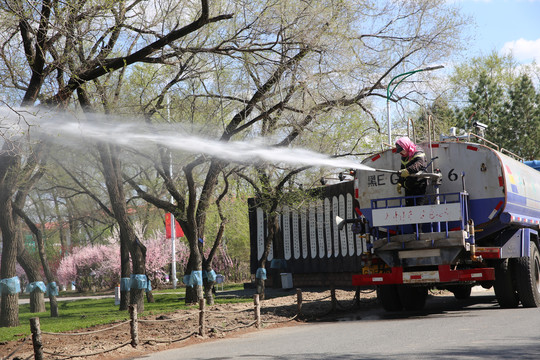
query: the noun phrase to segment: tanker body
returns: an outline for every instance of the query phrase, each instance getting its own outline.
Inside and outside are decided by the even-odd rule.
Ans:
[[[538,233],[540,220],[540,172],[511,157],[482,144],[455,141],[420,144],[431,162],[424,174],[429,183],[424,205],[406,207],[404,197],[397,193],[398,173],[357,170],[354,182],[359,217],[354,221],[362,223],[361,236],[367,239],[370,261],[360,274],[353,275],[352,284],[358,286],[377,285],[379,300],[387,311],[423,308],[429,287],[449,289],[458,299],[470,296],[472,286],[481,285],[487,288],[493,286],[499,304],[503,307],[516,307],[520,304],[527,307],[540,307],[540,262]],[[400,169],[400,157],[392,148],[365,159],[364,164],[376,169]],[[386,268],[375,264],[381,261],[385,262]]]

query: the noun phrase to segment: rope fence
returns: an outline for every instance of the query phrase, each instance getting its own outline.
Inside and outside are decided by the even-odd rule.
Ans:
[[[350,306],[344,306],[337,300],[335,288],[332,287],[329,296],[313,299],[303,299],[302,289],[297,289],[296,296],[296,311],[293,304],[285,307],[293,307],[287,313],[295,312],[294,315],[283,320],[273,321],[269,319],[265,320],[261,319],[266,316],[276,315],[276,309],[271,306],[264,310],[261,316],[261,304],[258,293],[253,296],[253,309],[228,310],[209,310],[205,308],[205,299],[200,299],[198,311],[172,318],[165,318],[153,320],[149,319],[138,319],[137,306],[132,304],[129,308],[130,319],[102,329],[87,332],[63,333],[41,332],[39,317],[30,318],[31,336],[34,354],[26,359],[33,358],[37,360],[49,359],[62,360],[100,355],[117,350],[129,345],[136,349],[141,342],[146,344],[157,343],[173,343],[183,341],[195,336],[206,337],[207,332],[229,332],[244,328],[254,327],[258,329],[265,325],[284,323],[309,317],[305,305],[320,304],[324,301],[330,299],[331,304],[330,309],[321,315],[319,311],[318,316],[323,316],[336,311],[338,307],[343,310],[350,310],[360,304],[360,290],[357,290]],[[45,351],[43,344],[43,336],[66,336],[73,337],[106,332],[129,324],[129,331],[130,339],[110,348],[97,351],[74,354],[58,351]],[[198,314],[198,329],[182,334],[173,339],[153,338],[139,338],[139,324],[144,325],[159,323],[165,323],[183,320],[190,318],[197,318]],[[224,318],[226,314],[239,314],[252,311],[254,314],[252,320],[248,322],[244,319],[235,319],[232,327],[220,326],[218,319]],[[17,352],[20,346],[4,359],[7,360]],[[315,308],[316,312],[321,309]]]
[[[124,321],[113,326],[103,329],[88,332],[74,333],[62,333],[46,332],[42,332],[42,334],[52,335],[57,336],[76,336],[93,334],[107,331],[129,323],[129,321]]]
[[[163,319],[150,320],[146,319],[139,319],[139,322],[142,323],[161,323],[171,321],[175,321],[182,320],[196,316],[199,313],[190,313],[192,314],[187,314],[179,317],[167,319],[163,318]]]

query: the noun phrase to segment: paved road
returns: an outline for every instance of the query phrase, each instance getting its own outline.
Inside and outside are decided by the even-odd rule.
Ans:
[[[344,315],[335,321],[259,331],[232,338],[194,345],[136,358],[154,360],[190,359],[194,360],[211,359],[215,360],[244,359],[298,360],[303,359],[321,360],[326,359],[350,360],[355,359],[479,359],[540,359],[540,309],[535,308],[499,309],[493,291],[474,293],[470,300],[459,301],[451,297],[430,297],[424,311],[389,314],[379,308]]]

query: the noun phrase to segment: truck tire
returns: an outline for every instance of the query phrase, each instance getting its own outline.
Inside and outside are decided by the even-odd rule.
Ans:
[[[521,302],[524,307],[540,307],[540,254],[537,246],[532,240],[530,243],[530,256],[517,259],[515,271],[517,289]]]
[[[389,312],[393,312],[402,310],[403,306],[402,306],[398,292],[398,288],[397,285],[378,285],[377,288],[377,298],[385,310]]]
[[[498,261],[494,264],[495,273],[494,288],[495,295],[501,308],[516,308],[519,304],[519,299],[513,279],[512,264],[508,258],[504,260]]]
[[[404,309],[412,311],[416,310],[420,310],[424,308],[428,293],[428,287],[423,287],[402,285],[398,287],[398,292],[401,303]]]
[[[448,290],[453,293],[454,297],[457,299],[462,300],[469,299],[471,295],[471,291],[472,287],[471,285],[454,285],[448,287]]]

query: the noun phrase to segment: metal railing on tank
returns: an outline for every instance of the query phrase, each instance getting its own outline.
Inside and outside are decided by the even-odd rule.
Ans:
[[[405,219],[410,218],[411,222],[403,222],[397,225],[383,226],[373,226],[374,232],[374,236],[378,239],[386,237],[388,242],[390,242],[390,237],[394,235],[416,234],[417,241],[420,233],[439,233],[444,232],[447,239],[450,231],[465,231],[469,220],[468,192],[457,192],[455,193],[417,195],[411,196],[383,198],[371,200],[371,206],[372,210],[385,209],[395,209],[399,211],[399,216]],[[430,221],[416,221],[419,217]],[[412,205],[407,206],[407,200],[412,200]],[[406,208],[412,210],[408,212],[404,211]]]

